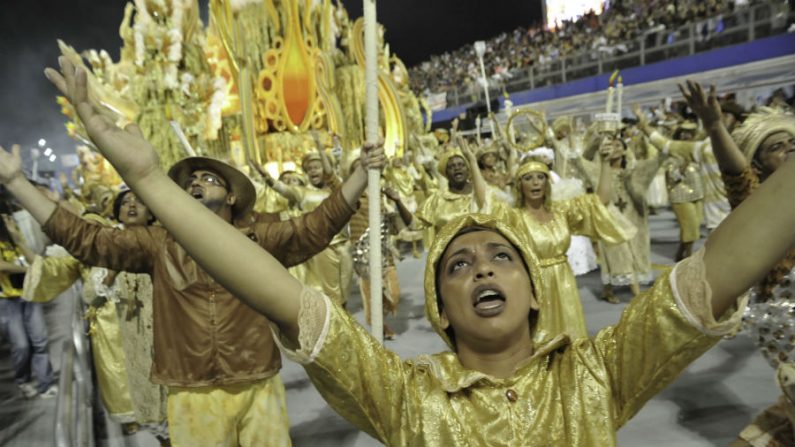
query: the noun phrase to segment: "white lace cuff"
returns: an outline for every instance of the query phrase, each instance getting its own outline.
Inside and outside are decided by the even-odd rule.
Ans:
[[[703,260],[706,249],[702,248],[690,257],[678,263],[670,274],[670,283],[677,306],[684,317],[691,325],[706,335],[719,337],[732,332],[741,322],[742,315],[748,301],[748,293],[743,294],[737,301],[734,307],[728,311],[719,321],[714,318],[711,305],[712,291],[706,279],[706,270]]]
[[[285,356],[289,359],[303,365],[312,363],[316,359],[324,345],[330,326],[330,315],[332,304],[329,298],[315,289],[305,286],[302,291],[299,301],[299,312],[298,319],[299,333],[298,348],[294,350],[286,347],[287,341],[282,339],[282,334],[276,325],[271,323],[271,329],[275,343]]]

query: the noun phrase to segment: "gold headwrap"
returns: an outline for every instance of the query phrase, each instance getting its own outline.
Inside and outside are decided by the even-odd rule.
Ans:
[[[490,144],[482,147],[478,150],[477,155],[477,159],[480,163],[482,157],[488,154],[494,154],[499,155],[499,152],[497,148],[494,144]]]
[[[467,167],[471,170],[472,168],[467,158],[460,149],[456,148],[452,148],[443,154],[441,158],[438,166],[438,170],[441,175],[445,177],[447,176],[446,171],[449,160],[454,157],[459,157],[463,159]]]
[[[795,115],[781,110],[766,107],[762,107],[756,112],[748,116],[741,126],[735,129],[731,135],[745,156],[747,160],[751,161],[764,140],[773,134],[783,131],[795,136]]]
[[[523,176],[528,173],[533,172],[541,172],[549,176],[550,170],[548,166],[540,161],[530,160],[519,167],[519,168],[516,174],[516,180],[519,180]]]
[[[544,202],[548,208],[551,203],[551,183],[550,170],[548,166],[540,161],[530,160],[519,167],[515,176],[513,190],[515,201],[515,206],[518,208],[524,207],[524,203],[522,189],[522,184],[521,180],[524,175],[533,172],[542,172],[548,177],[544,187],[545,191]]]
[[[321,157],[317,152],[313,151],[309,152],[304,155],[301,162],[301,166],[304,171],[306,170],[305,168],[308,163],[312,161],[319,161],[323,162]]]
[[[554,120],[551,127],[554,132],[558,132],[564,128],[566,128],[571,132],[573,127],[572,124],[572,116],[563,116]]]
[[[537,258],[530,248],[529,244],[522,235],[522,231],[512,227],[504,220],[499,220],[495,216],[480,214],[470,214],[455,218],[442,228],[437,234],[428,253],[424,278],[425,306],[426,316],[435,331],[452,350],[456,348],[441,326],[440,313],[437,301],[437,293],[436,274],[439,262],[446,248],[459,232],[465,228],[475,226],[491,229],[505,237],[521,254],[528,269],[534,290],[543,290],[539,285],[542,279]],[[531,328],[531,334],[536,329]]]

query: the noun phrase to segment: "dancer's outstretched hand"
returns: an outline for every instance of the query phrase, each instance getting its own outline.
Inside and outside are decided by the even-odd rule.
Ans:
[[[20,155],[20,145],[14,144],[10,153],[5,150],[1,145],[0,148],[0,184],[7,184],[16,178],[22,176],[22,161]]]
[[[45,75],[74,106],[89,136],[99,150],[128,182],[144,178],[160,166],[156,150],[146,141],[137,125],[129,124],[123,129],[117,126],[113,119],[103,110],[103,106],[93,103],[90,98],[86,71],[81,67],[75,67],[66,57],[60,57],[59,62],[61,67],[60,71],[50,68],[45,69]]]
[[[693,111],[701,120],[704,127],[708,129],[721,123],[722,115],[722,111],[719,103],[717,99],[716,90],[714,85],[711,86],[708,95],[699,83],[688,79],[685,84],[678,84],[678,86],[688,104]]]

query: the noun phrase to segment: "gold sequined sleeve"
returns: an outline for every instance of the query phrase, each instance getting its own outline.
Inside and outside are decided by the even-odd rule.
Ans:
[[[585,194],[569,200],[553,203],[553,210],[560,210],[565,216],[572,234],[580,235],[601,240],[608,244],[616,244],[626,241],[633,237],[636,230],[619,224],[595,194]]]
[[[648,141],[655,147],[661,151],[676,156],[692,161],[697,147],[704,142],[682,141],[674,140],[664,136],[659,132],[655,130],[650,134]]]
[[[620,428],[651,398],[672,382],[692,362],[705,352],[739,324],[746,298],[739,299],[735,309],[730,310],[719,322],[714,320],[711,309],[711,291],[706,280],[702,249],[691,257],[681,262],[672,271],[667,271],[655,282],[654,286],[633,299],[631,304],[624,311],[618,324],[600,331],[594,341],[603,358],[615,404],[614,425]]]
[[[368,334],[366,330],[345,311],[321,293],[305,287],[300,300],[299,323],[299,346],[295,349],[290,349],[276,327],[272,325],[274,339],[286,357],[303,365],[311,380],[326,402],[339,414],[359,428],[384,443],[398,435],[407,424],[403,419],[406,397],[407,367],[401,360],[398,355],[388,350]]]
[[[424,202],[420,206],[415,215],[418,221],[417,228],[433,227],[435,222],[436,208],[438,205],[437,194],[434,193],[428,196]]]
[[[759,187],[760,181],[758,175],[749,164],[741,173],[735,175],[724,172],[720,172],[726,189],[726,194],[732,209],[738,206],[754,191]]]
[[[56,298],[80,278],[81,264],[78,260],[70,256],[46,257],[36,256],[25,277],[22,298],[29,301],[38,302],[47,302]]]

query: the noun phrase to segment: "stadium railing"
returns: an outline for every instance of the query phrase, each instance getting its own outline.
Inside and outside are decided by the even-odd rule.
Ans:
[[[57,398],[54,437],[54,445],[58,447],[93,447],[95,443],[93,430],[92,387],[88,340],[84,325],[81,295],[76,293],[71,314],[71,335],[70,339],[65,340],[61,358],[61,365],[59,383],[59,392]]]
[[[573,80],[690,55],[717,48],[750,41],[786,32],[788,20],[795,12],[789,10],[786,2],[771,2],[739,9],[732,14],[727,14],[687,24],[676,29],[653,29],[645,32],[633,40],[611,46],[615,49],[620,46],[625,47],[627,51],[612,55],[589,49],[543,64],[537,64],[511,71],[508,81],[498,83],[490,82],[489,91],[491,99],[499,96],[504,90],[510,93],[563,83]],[[471,83],[472,87],[448,89],[446,97],[446,108],[482,101],[485,93],[479,83]]]

